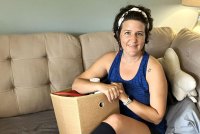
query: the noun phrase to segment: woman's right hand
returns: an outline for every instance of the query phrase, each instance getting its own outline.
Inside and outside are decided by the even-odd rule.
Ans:
[[[104,84],[102,85],[100,90],[99,91],[103,93],[107,96],[109,102],[111,102],[115,100],[115,99],[119,99],[117,98],[119,97],[121,93],[123,93],[124,90],[122,88],[124,87],[120,84],[122,83],[112,83],[110,84]]]

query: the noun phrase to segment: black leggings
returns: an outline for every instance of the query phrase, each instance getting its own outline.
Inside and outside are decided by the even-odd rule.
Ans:
[[[90,134],[116,134],[115,131],[108,123],[103,122],[98,126],[97,127],[94,131],[93,129],[93,132]]]
[[[97,125],[97,129],[96,127],[91,134],[116,134],[115,130],[107,123],[103,122],[98,126]],[[152,127],[149,127],[151,134],[160,134],[160,132],[157,132],[159,131]]]
[[[161,134],[159,131],[154,128],[150,127],[149,127],[151,134]]]

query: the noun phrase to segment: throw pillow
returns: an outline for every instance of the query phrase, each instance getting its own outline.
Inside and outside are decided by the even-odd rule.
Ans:
[[[197,101],[195,97],[197,96],[197,93],[195,89],[196,87],[196,82],[194,78],[190,75],[182,70],[181,71],[179,59],[176,53],[172,48],[168,48],[165,53],[163,58],[160,58],[158,59],[162,65],[166,75],[167,79],[168,79],[171,86],[172,93],[175,98],[179,101],[183,100],[187,95],[192,101],[196,103]]]

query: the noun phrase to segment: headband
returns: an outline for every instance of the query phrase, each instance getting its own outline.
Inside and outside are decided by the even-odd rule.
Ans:
[[[118,22],[118,29],[120,27],[124,19],[125,15],[126,15],[131,11],[139,12],[142,13],[142,14],[146,19],[147,17],[146,13],[138,8],[134,7],[124,13],[120,18]],[[147,26],[148,27],[149,27],[148,23]]]

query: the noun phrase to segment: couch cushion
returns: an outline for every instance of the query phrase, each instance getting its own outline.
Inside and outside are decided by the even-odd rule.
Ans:
[[[0,117],[6,117],[29,113],[41,111],[53,108],[52,107],[50,96],[50,92],[58,91],[67,88],[71,87],[73,80],[77,75],[81,73],[83,69],[82,64],[81,49],[79,41],[71,35],[62,33],[39,33],[37,34],[26,34],[16,35],[0,36],[0,103],[1,101],[0,110]]]
[[[174,32],[173,31],[170,27],[155,27],[151,32],[150,38],[149,39],[149,43],[145,45],[145,49],[148,53],[157,58],[163,57],[164,53],[165,53],[166,49],[170,47],[173,40],[175,36]]]
[[[112,32],[97,32],[95,33],[91,33],[80,35],[80,40],[82,47],[83,62],[84,66],[85,69],[89,68],[90,65],[100,57],[104,54],[110,51],[117,51],[119,47],[118,48],[118,44],[114,37]]]
[[[54,111],[50,110],[49,111],[39,112],[35,114],[28,114],[15,117],[12,117],[0,119],[0,133],[3,134],[59,134],[59,133],[55,116]]]
[[[200,93],[200,51],[199,53],[200,47],[200,34],[198,34],[189,30],[190,29],[182,29],[177,35],[172,44],[172,49],[173,47],[179,57],[182,69],[190,74],[195,78],[197,82],[197,86],[196,88],[198,92],[199,95]],[[198,107],[200,111],[200,96],[198,99]]]
[[[56,91],[67,88],[71,88],[71,86],[76,76],[80,74],[83,70],[82,58],[81,51],[81,46],[79,40],[75,37],[71,35],[67,34],[63,34],[59,33],[61,34],[46,34],[46,48],[48,60],[49,70],[49,75],[51,90]]]

